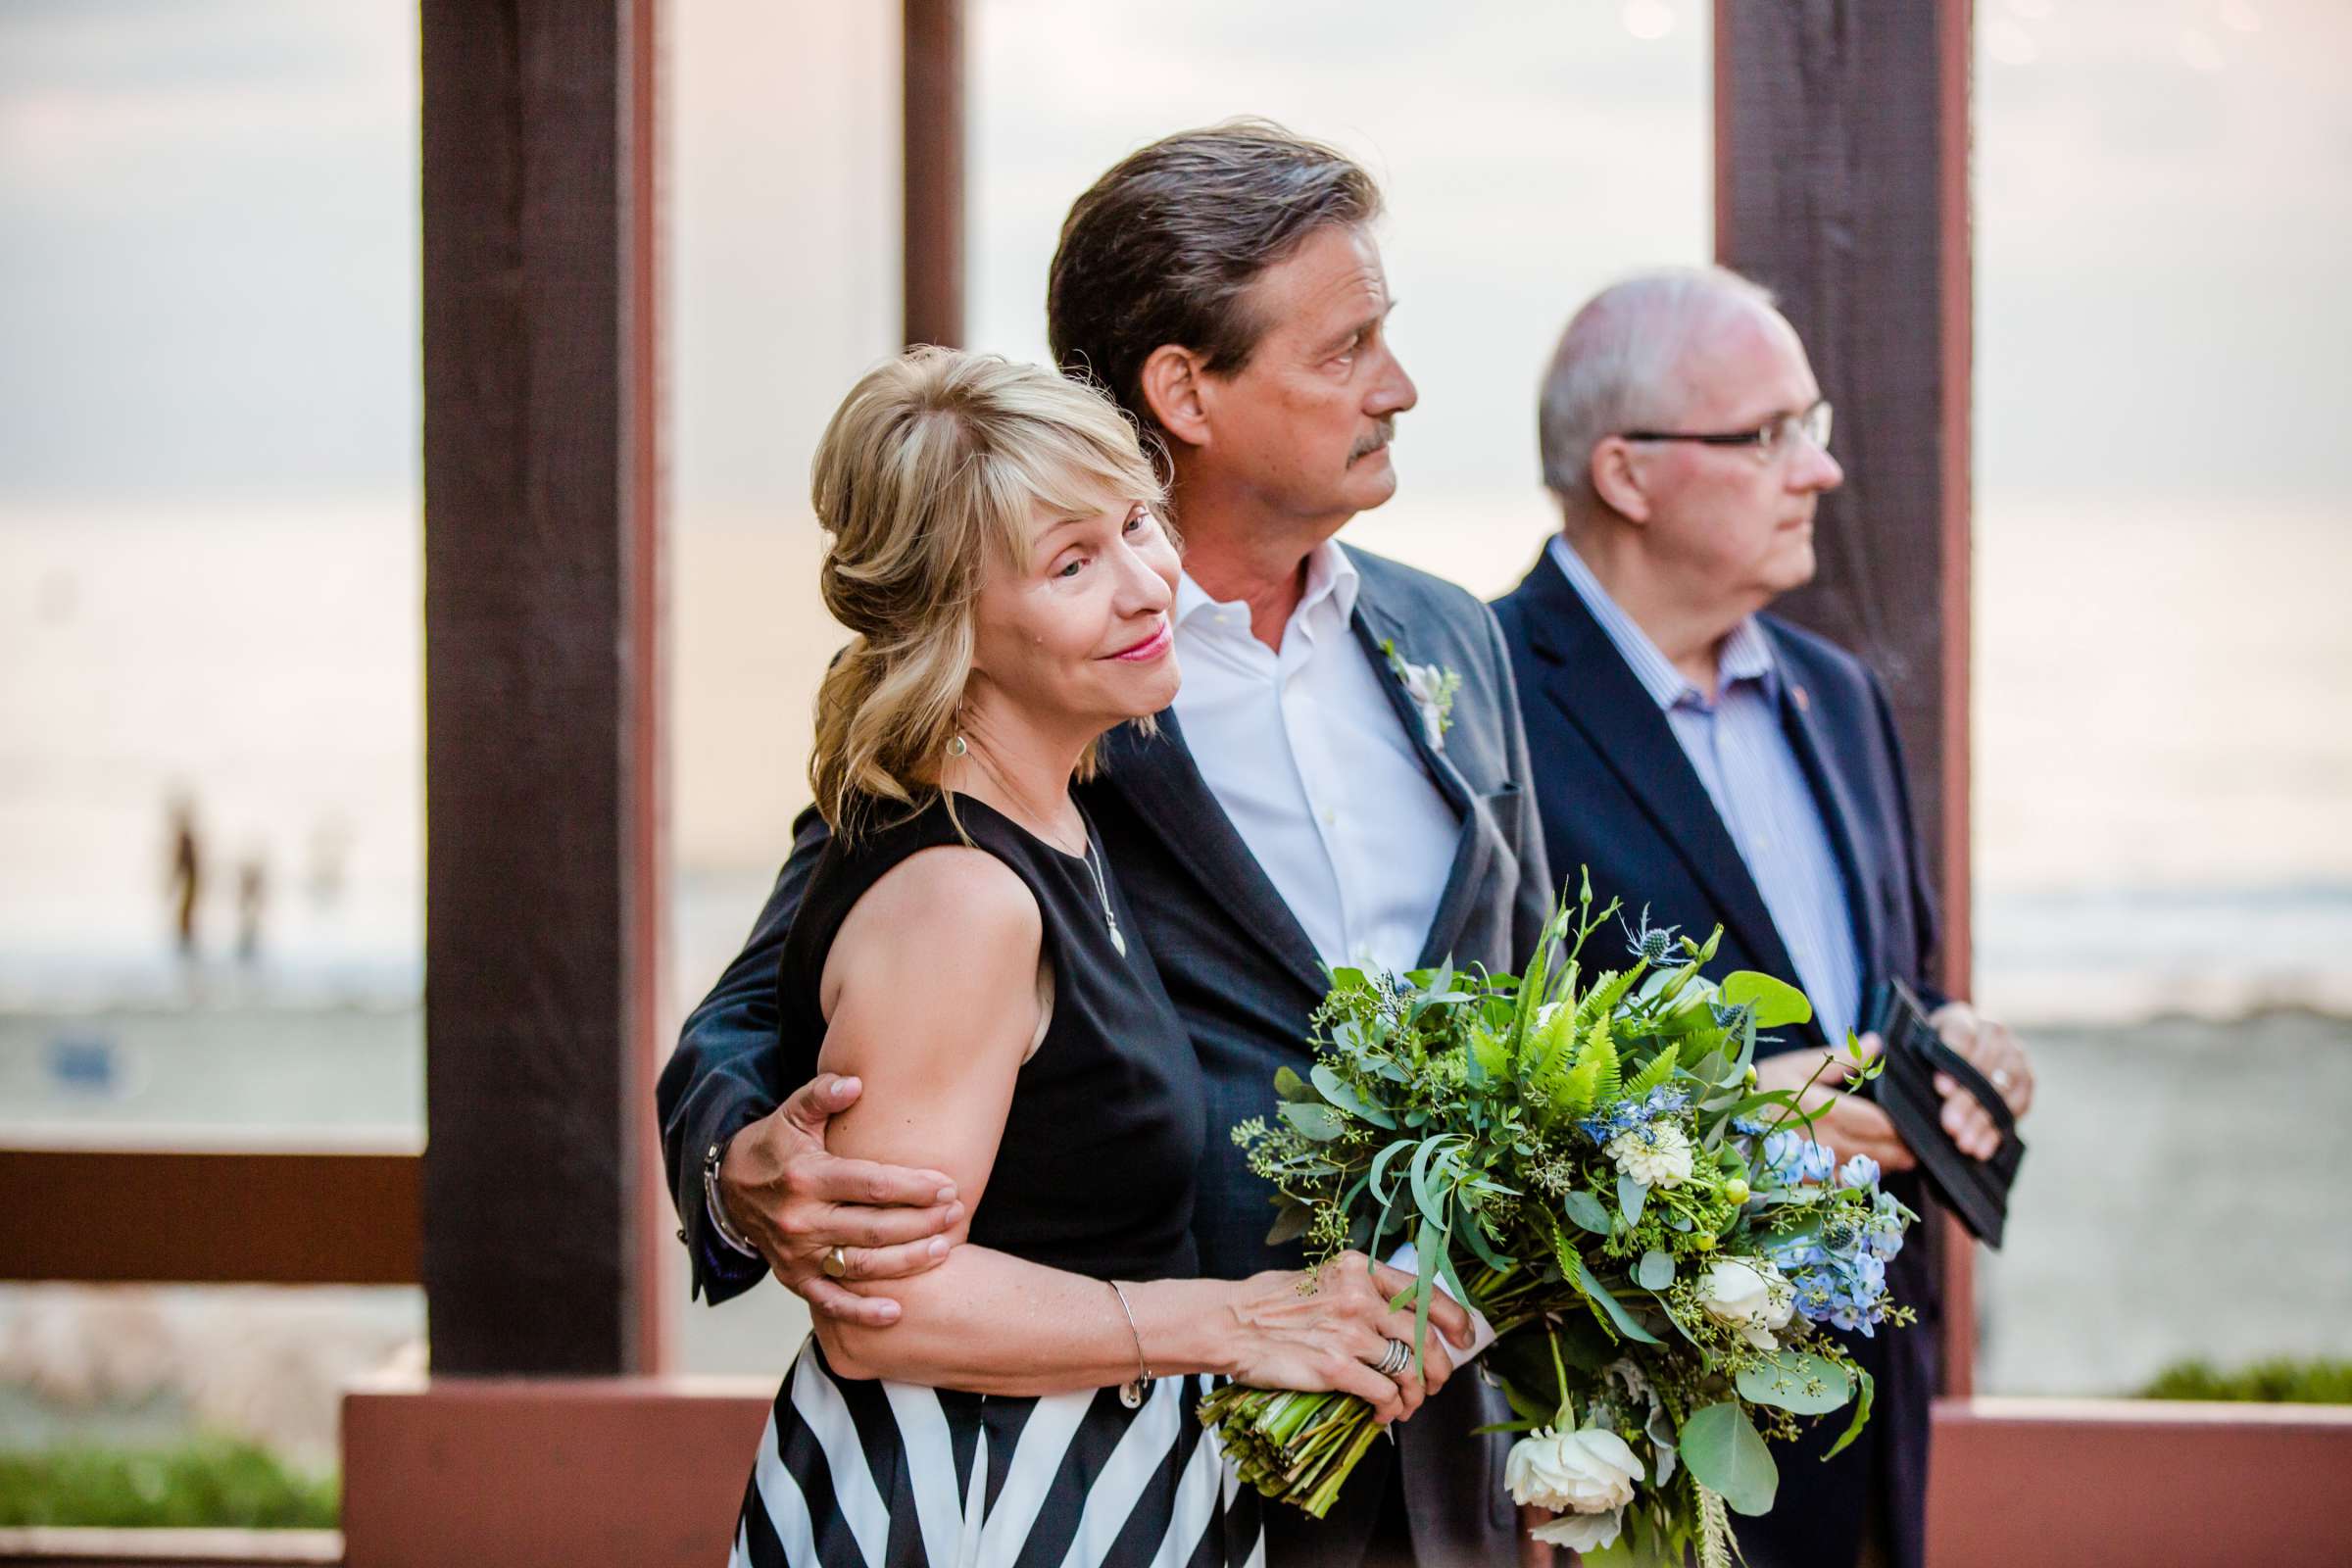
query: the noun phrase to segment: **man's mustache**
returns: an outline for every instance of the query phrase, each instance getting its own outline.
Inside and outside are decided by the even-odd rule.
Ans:
[[[1377,421],[1374,432],[1360,439],[1351,451],[1348,460],[1350,465],[1388,445],[1393,439],[1395,423],[1392,418]]]

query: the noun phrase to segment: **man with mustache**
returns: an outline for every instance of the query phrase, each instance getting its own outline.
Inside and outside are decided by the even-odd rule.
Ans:
[[[1225,1134],[1238,1121],[1273,1112],[1275,1070],[1306,1063],[1308,1019],[1326,992],[1326,965],[1517,967],[1537,939],[1553,891],[1533,808],[1517,695],[1494,617],[1460,588],[1336,542],[1346,521],[1395,493],[1389,438],[1418,394],[1388,344],[1389,294],[1372,226],[1382,203],[1371,177],[1343,156],[1264,122],[1240,122],[1168,137],[1125,158],[1077,200],[1066,220],[1049,283],[1049,334],[1063,368],[1097,378],[1166,453],[1185,568],[1172,613],[1183,687],[1153,740],[1123,730],[1106,742],[1102,774],[1080,792],[1200,1056],[1210,1103],[1194,1229],[1204,1273],[1235,1278],[1299,1261],[1298,1245],[1268,1246],[1269,1195]],[[795,850],[746,950],[688,1022],[659,1093],[666,1157],[698,1289],[717,1301],[774,1272],[817,1310],[882,1326],[897,1317],[882,1283],[934,1265],[960,1207],[939,1175],[842,1161],[823,1152],[824,1122],[856,1098],[857,1084],[812,1078],[818,1041],[776,1038],[776,954],[823,837],[805,815]],[[1366,1458],[1325,1522],[1284,1506],[1268,1515],[1269,1560],[1302,1567],[1511,1562],[1520,1548],[1501,1471],[1507,1437],[1473,1430],[1509,1417],[1492,1389],[1457,1376]]]
[[[1815,503],[1844,477],[1829,447],[1831,417],[1797,335],[1763,289],[1724,270],[1653,271],[1613,286],[1586,305],[1565,328],[1544,384],[1539,425],[1544,480],[1559,503],[1563,527],[1520,586],[1495,604],[1519,677],[1547,849],[1555,866],[1589,865],[1596,897],[1617,896],[1698,938],[1723,925],[1717,973],[1752,968],[1794,979],[1814,1002],[1815,1018],[1759,1055],[1762,1088],[1796,1090],[1847,1037],[1873,985],[1897,977],[1932,998],[1935,903],[1915,835],[1890,708],[1880,680],[1846,652],[1763,612],[1774,599],[1812,580]],[[1828,1420],[1781,1454],[1779,1498],[1768,1517],[1736,1522],[1741,1545],[1758,1568],[1846,1568],[1860,1560],[1918,1568],[1923,1556],[1928,1420],[1937,1340],[1934,1228],[1922,1224],[1888,1269],[1893,1299],[1918,1310],[1918,1324],[1846,1341],[1878,1382],[1874,1417],[1862,1440],[1826,1466],[1819,1459],[1843,1424]],[[1937,1030],[2023,1114],[2034,1093],[2027,1057],[2010,1032],[1955,1001],[1936,1010]],[[1833,1093],[1844,1070],[1837,1052],[1811,1099],[1832,1104],[1814,1132],[1841,1157],[1866,1153],[1890,1173],[1917,1163],[1876,1104]],[[1983,1158],[2000,1142],[1987,1112],[1945,1078],[1943,1125],[1964,1152]],[[1898,1174],[1887,1185],[1924,1213],[1918,1187]]]

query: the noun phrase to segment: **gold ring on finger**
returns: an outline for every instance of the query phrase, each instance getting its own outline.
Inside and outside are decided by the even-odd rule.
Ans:
[[[849,1271],[846,1248],[837,1245],[828,1249],[823,1255],[821,1269],[826,1277],[837,1281],[846,1279]]]

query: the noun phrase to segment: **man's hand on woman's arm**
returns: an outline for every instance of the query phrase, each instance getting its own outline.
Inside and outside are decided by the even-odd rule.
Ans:
[[[861,1301],[818,1273],[827,1248],[844,1245],[850,1273],[881,1278],[893,1259],[873,1257],[870,1245],[916,1245],[948,1228],[937,1195],[946,1182],[934,1172],[906,1171],[881,1190],[871,1182],[874,1167],[828,1159],[823,1147],[829,1119],[857,1101],[857,1089],[815,1074],[818,1040],[784,1039],[775,984],[780,956],[804,893],[824,854],[830,834],[813,808],[797,821],[795,847],[744,948],[685,1022],[678,1047],[661,1075],[657,1098],[669,1185],[693,1266],[695,1291],[715,1303],[756,1286],[767,1265],[820,1313],[840,1309],[874,1327],[896,1320],[898,1303],[884,1298]],[[713,1223],[703,1162],[714,1145],[726,1152],[715,1183],[729,1228],[761,1254],[756,1258],[739,1254]],[[865,1196],[885,1191],[883,1206],[870,1206]]]
[[[718,1174],[719,1199],[730,1226],[758,1250],[778,1280],[805,1299],[814,1312],[868,1328],[882,1328],[899,1321],[901,1303],[885,1295],[856,1294],[825,1272],[830,1250],[843,1248],[841,1280],[866,1282],[906,1278],[938,1266],[951,1250],[948,1232],[964,1218],[953,1180],[942,1173],[831,1155],[824,1147],[829,1120],[857,1102],[862,1087],[858,1079],[824,1073],[795,1092],[777,1110],[744,1127],[728,1144]]]

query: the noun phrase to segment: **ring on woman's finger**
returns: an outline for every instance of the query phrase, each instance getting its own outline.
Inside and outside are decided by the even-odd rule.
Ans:
[[[844,1247],[837,1245],[826,1250],[821,1262],[821,1271],[828,1278],[836,1281],[846,1279],[849,1271],[847,1251]]]
[[[2005,1069],[1995,1069],[1990,1076],[1990,1081],[1995,1090],[2004,1093],[2011,1087],[2012,1079],[2011,1074]]]
[[[1412,1362],[1412,1348],[1403,1342],[1389,1337],[1385,1342],[1387,1348],[1380,1361],[1373,1363],[1373,1369],[1383,1375],[1394,1377],[1399,1374]]]

